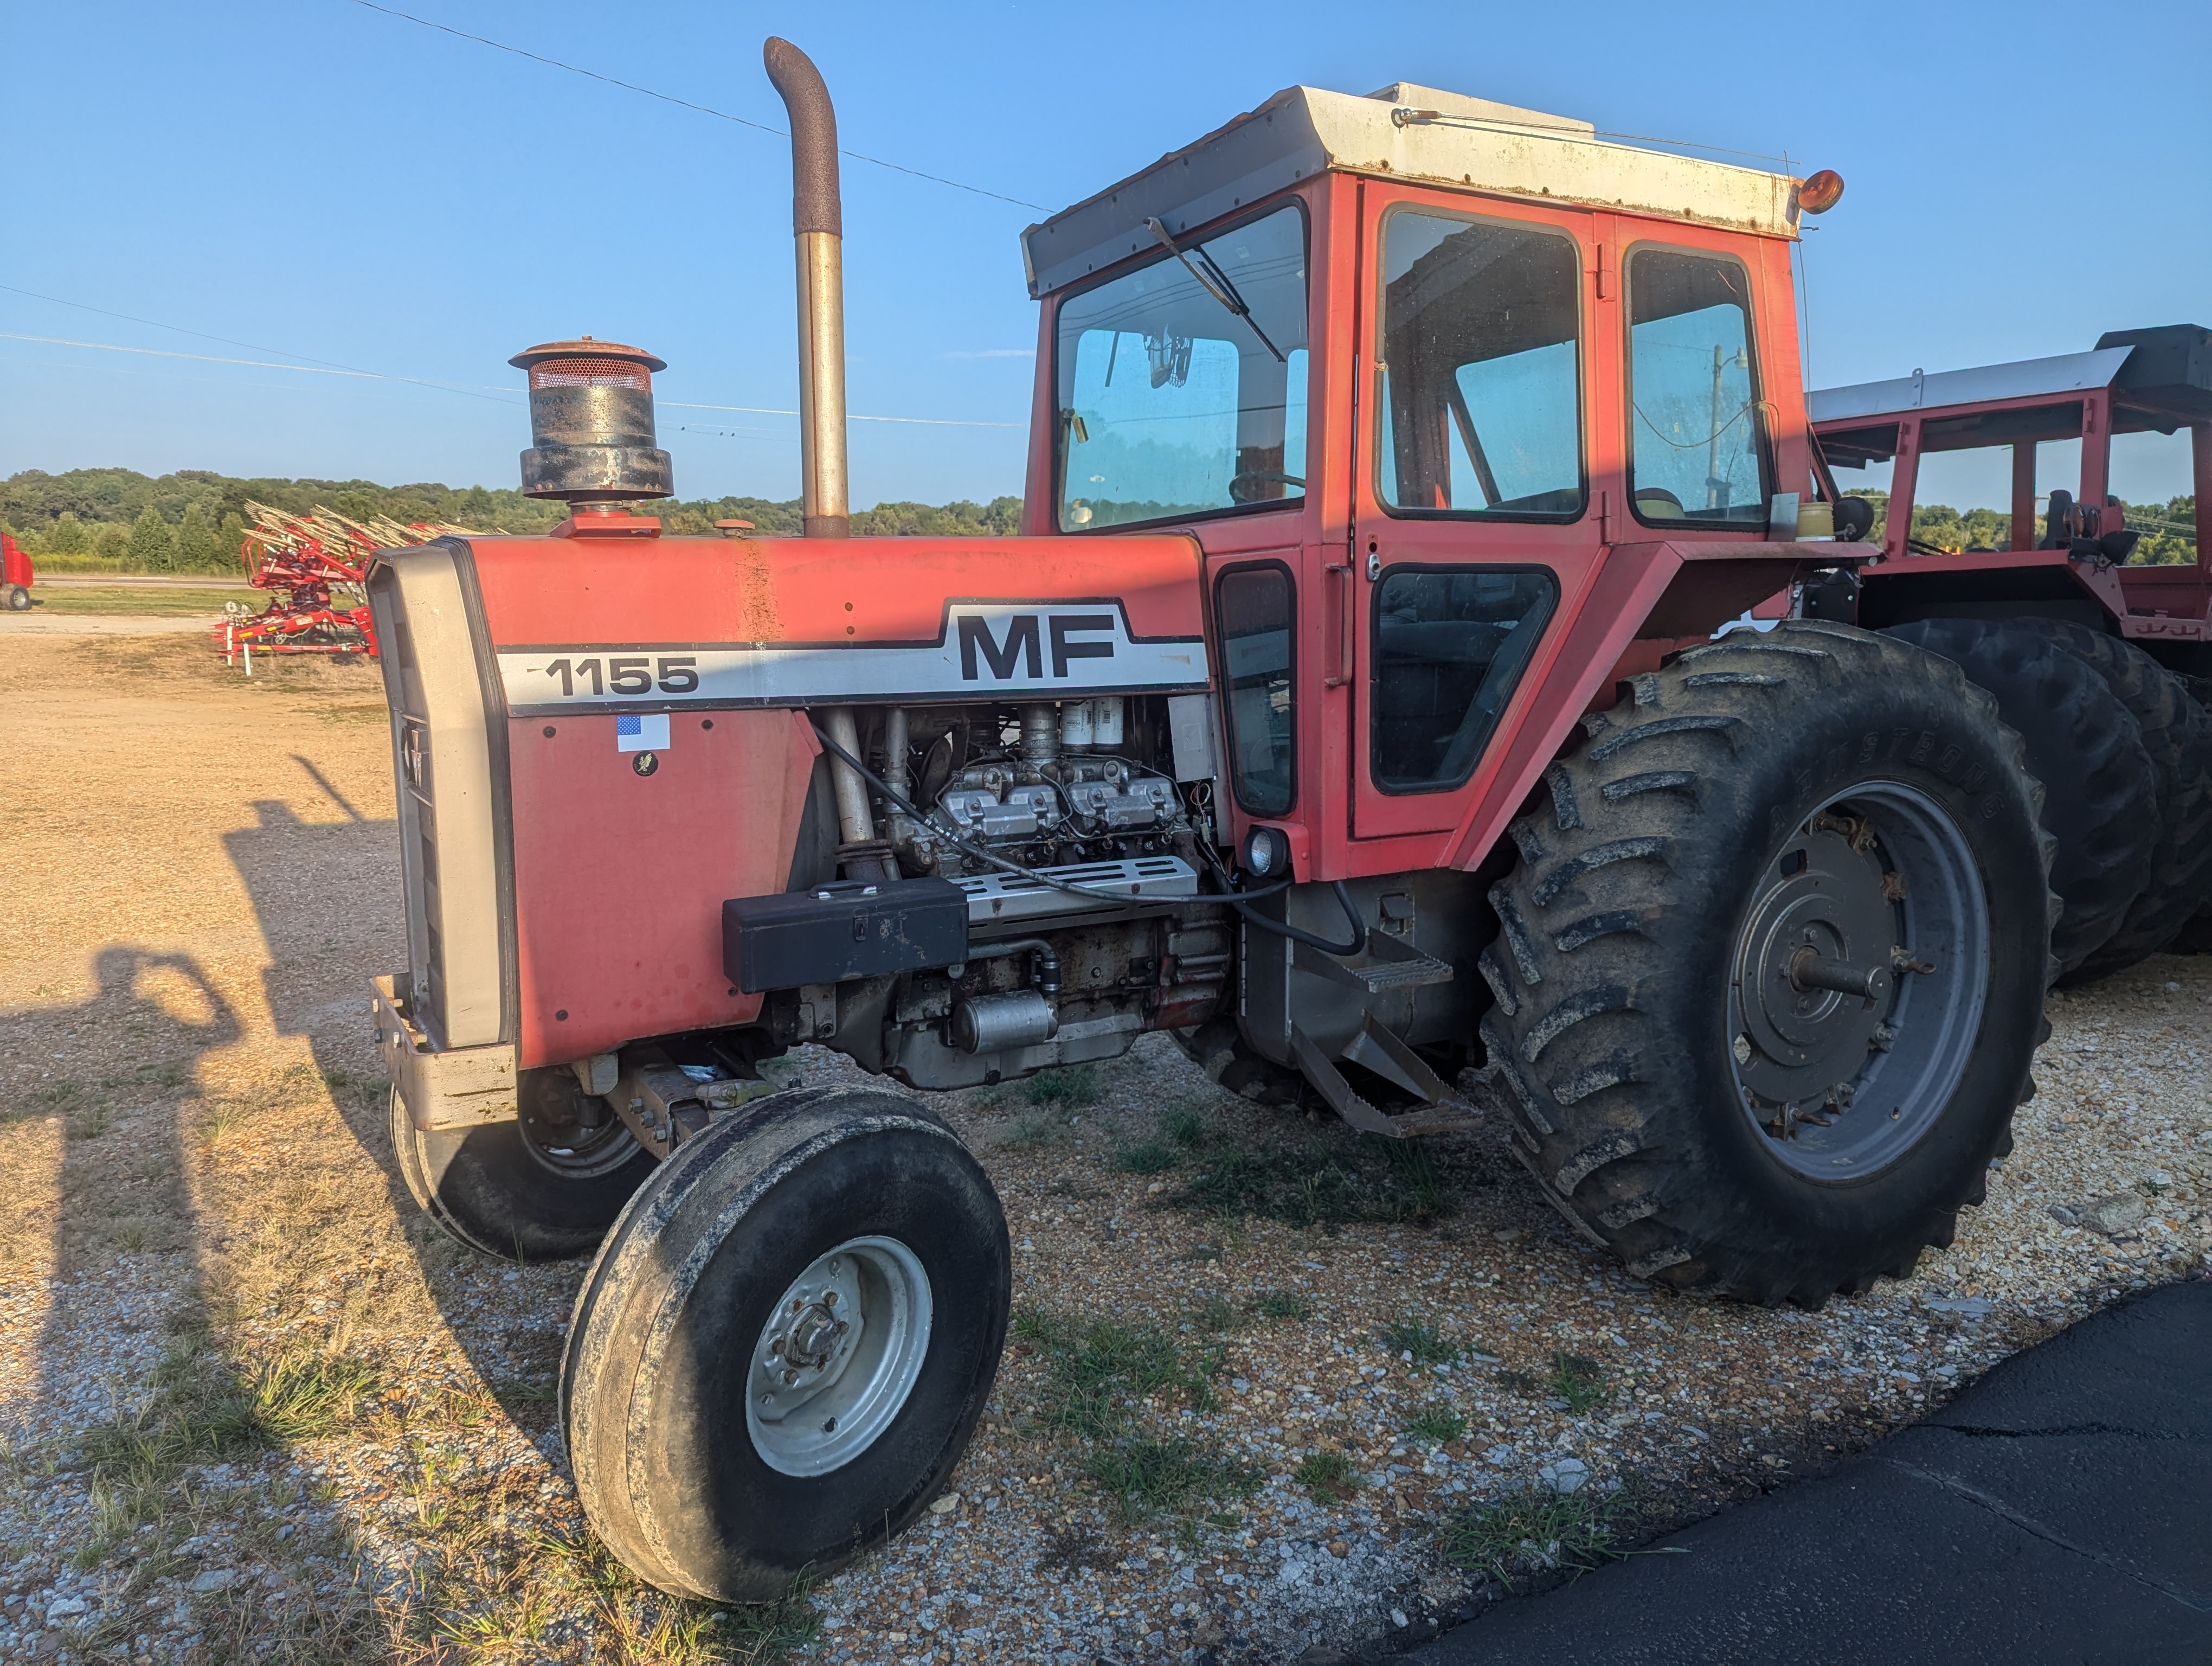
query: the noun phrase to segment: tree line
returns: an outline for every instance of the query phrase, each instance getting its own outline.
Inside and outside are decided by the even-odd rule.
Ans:
[[[2186,564],[2197,560],[2194,495],[2185,495],[2161,504],[2126,505],[2126,525],[2141,534],[2129,562],[2133,565]],[[1911,536],[1921,544],[1951,551],[2004,550],[2010,544],[2010,514],[1983,507],[1961,512],[1947,505],[1915,503]],[[1869,489],[1845,493],[1868,501],[1875,509],[1875,525],[1867,541],[1880,542],[1885,528],[1889,493]],[[2039,542],[2045,532],[2045,517],[2035,518],[2034,537]]]
[[[234,477],[194,469],[153,477],[126,469],[80,469],[59,474],[25,470],[0,483],[0,526],[52,570],[231,575],[244,571],[240,551],[249,521],[246,504],[255,501],[302,515],[324,506],[357,521],[381,514],[403,523],[440,521],[489,532],[545,533],[567,514],[566,506],[524,497],[518,490],[422,483],[386,487],[369,481]],[[853,514],[853,532],[859,536],[1009,536],[1019,532],[1022,501],[1002,496],[985,504],[963,500],[942,505],[890,502]],[[726,496],[649,506],[671,534],[711,534],[716,520],[747,519],[766,535],[798,535],[802,525],[800,502]]]
[[[491,532],[545,533],[567,514],[564,505],[526,498],[515,489],[455,488],[429,482],[386,487],[369,481],[236,477],[190,470],[153,477],[125,469],[82,469],[58,474],[25,470],[0,483],[0,526],[53,570],[228,575],[240,573],[249,501],[303,514],[324,506],[359,521],[381,514],[403,523],[438,521]],[[982,504],[963,500],[939,506],[891,502],[854,514],[851,528],[856,536],[999,537],[1019,532],[1023,501],[1009,495]],[[750,520],[762,534],[796,536],[802,529],[800,502],[735,496],[653,505],[670,534],[710,535],[718,519]],[[2195,561],[2195,497],[2184,495],[2160,505],[2130,506],[2126,519],[2142,535],[2131,560],[2136,564],[2176,564]],[[1911,535],[1923,544],[1954,550],[2006,548],[2011,517],[1995,509],[1915,505]],[[1887,513],[1886,491],[1853,492],[1875,505],[1876,541]]]

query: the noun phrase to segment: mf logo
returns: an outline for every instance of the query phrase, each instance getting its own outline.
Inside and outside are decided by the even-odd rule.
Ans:
[[[995,680],[1042,679],[1048,643],[1053,678],[1067,678],[1071,660],[1115,658],[1118,620],[1109,612],[1029,613],[1001,615],[1002,638],[994,629],[994,620],[981,615],[962,615],[957,621],[962,678],[978,682],[985,667]]]

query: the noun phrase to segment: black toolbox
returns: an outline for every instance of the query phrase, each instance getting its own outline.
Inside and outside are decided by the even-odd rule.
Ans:
[[[747,993],[758,993],[900,971],[942,967],[966,959],[968,900],[958,886],[941,878],[924,878],[884,882],[834,881],[796,891],[726,900],[723,906],[724,967],[732,986]]]

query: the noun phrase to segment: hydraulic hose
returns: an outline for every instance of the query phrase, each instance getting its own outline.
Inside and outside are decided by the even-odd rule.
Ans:
[[[1027,938],[969,946],[966,957],[969,961],[1008,957],[1026,952],[1036,958],[1035,973],[1038,992],[1048,996],[1059,994],[1061,987],[1060,962],[1052,945],[1042,938]]]
[[[1200,846],[1201,857],[1224,887],[1220,899],[1229,904],[1249,925],[1340,958],[1358,953],[1365,947],[1364,931],[1346,884],[1341,879],[1333,883],[1334,893],[1353,932],[1353,940],[1348,945],[1333,943],[1316,935],[1257,913],[1249,905],[1252,902],[1288,890],[1294,881],[1283,881],[1251,893],[1236,893],[1229,891],[1230,877],[1222,870],[1209,851]]]

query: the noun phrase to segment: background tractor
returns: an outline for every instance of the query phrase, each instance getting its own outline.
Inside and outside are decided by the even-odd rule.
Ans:
[[[447,537],[377,554],[365,575],[392,716],[409,958],[374,994],[402,1170],[439,1224],[490,1256],[592,1254],[562,1367],[562,1425],[589,1519],[629,1566],[672,1591],[757,1598],[900,1530],[945,1483],[989,1393],[1007,1321],[1009,1237],[988,1177],[922,1098],[889,1088],[773,1088],[761,1061],[811,1042],[910,1090],[970,1087],[1125,1052],[1143,1032],[1170,1031],[1219,1082],[1257,1100],[1306,1096],[1378,1137],[1419,1138],[1498,1116],[1546,1200],[1642,1278],[1807,1306],[1913,1268],[2008,1149],[2054,970],[2045,792],[1994,697],[1929,645],[1801,608],[1770,629],[1715,631],[1767,597],[1828,598],[1875,557],[1866,505],[1837,499],[1806,422],[1789,244],[1843,188],[1601,142],[1588,124],[1401,83],[1364,98],[1295,87],[1022,237],[1041,331],[1022,538],[848,539],[837,149],[829,95],[803,53],[771,40],[766,59],[793,127],[805,537],[672,538],[638,505],[673,489],[654,432],[651,354],[588,337],[531,349],[526,489],[572,506],[549,538]]]
[[[1808,611],[1876,629],[1950,658],[1997,699],[2003,720],[2024,739],[2030,769],[2046,787],[2045,824],[2057,841],[2051,882],[2063,905],[2052,935],[2064,985],[2092,982],[2176,943],[2212,890],[2212,582],[2202,560],[2212,477],[2212,330],[2178,325],[2107,332],[2090,352],[1826,390],[1809,396],[1810,412],[1827,461],[1847,471],[1893,464],[1879,559],[1829,577],[1808,599]],[[1960,464],[1988,463],[2010,483],[2008,513],[1989,520],[1984,546],[1943,550],[1911,535],[1931,458],[1960,478]],[[2136,524],[2112,489],[2116,451],[2141,443],[2165,447],[2193,483],[2194,521]],[[2145,532],[2173,560],[2143,564]]]

